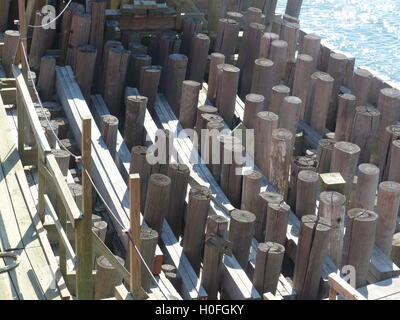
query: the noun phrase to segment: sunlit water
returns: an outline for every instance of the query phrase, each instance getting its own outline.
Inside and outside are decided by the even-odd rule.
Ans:
[[[356,56],[356,66],[366,66],[387,77],[391,80],[400,83],[400,0],[303,0],[303,4],[300,18],[301,22],[301,28],[315,32],[328,41],[329,46]],[[278,13],[284,12],[287,0],[278,0]]]

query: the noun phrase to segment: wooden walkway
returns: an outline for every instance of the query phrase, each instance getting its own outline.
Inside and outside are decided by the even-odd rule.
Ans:
[[[44,300],[65,299],[69,298],[69,293],[61,276],[57,261],[50,246],[45,231],[37,213],[36,202],[31,193],[22,163],[16,146],[17,142],[7,115],[6,109],[0,95],[0,160],[1,164],[0,171],[0,193],[1,197],[0,214],[0,252],[12,252],[18,256],[19,264],[15,269],[0,274],[0,300],[22,299],[27,300]],[[13,262],[10,258],[0,259],[0,268]]]

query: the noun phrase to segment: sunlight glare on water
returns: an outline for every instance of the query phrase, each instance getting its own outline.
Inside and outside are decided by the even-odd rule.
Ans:
[[[356,65],[368,67],[400,84],[400,0],[303,0],[303,4],[300,18],[301,28],[317,33],[329,43],[331,47],[348,53],[356,57]],[[278,0],[278,13],[284,13],[287,0]]]

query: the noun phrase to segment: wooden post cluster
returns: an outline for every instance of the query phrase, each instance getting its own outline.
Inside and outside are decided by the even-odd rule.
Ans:
[[[140,82],[142,77],[143,67],[150,66],[152,63],[152,57],[146,54],[135,54],[131,51],[130,61],[128,70],[127,75],[127,85],[136,88],[140,88]]]
[[[256,129],[256,125],[257,117],[254,115],[258,115],[258,113],[263,111],[264,107],[264,102],[265,100],[263,95],[254,93],[252,93],[245,96],[245,106],[244,110],[243,123],[246,127],[248,129]]]
[[[270,54],[272,41],[277,40],[279,40],[279,35],[275,33],[269,32],[265,32],[262,36],[260,42],[260,44],[259,57],[262,58],[266,59],[270,57]]]
[[[72,17],[71,24],[70,34],[68,42],[68,46],[66,58],[66,64],[70,65],[74,67],[76,63],[76,59],[77,51],[78,47],[89,44],[89,40],[91,25],[91,16],[86,13],[74,12]],[[38,29],[43,29],[41,28],[35,28]],[[42,19],[39,20],[42,21]]]
[[[17,48],[19,41],[20,35],[19,31],[11,30],[6,30],[4,34],[4,45],[2,57],[2,64],[4,67],[7,76],[9,77],[13,77],[12,70],[11,66],[12,66]]]

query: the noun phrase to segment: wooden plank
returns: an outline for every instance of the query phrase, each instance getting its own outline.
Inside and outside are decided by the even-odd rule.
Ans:
[[[0,294],[0,300],[15,300],[19,299],[17,292],[14,287],[12,280],[8,273],[0,273],[0,289],[1,287]],[[0,268],[5,267],[6,265],[4,260],[0,258]],[[0,244],[0,252],[4,250],[1,243]]]
[[[347,300],[366,300],[364,296],[357,290],[354,288],[339,276],[338,274],[333,273],[328,276],[328,279],[331,290],[333,290],[337,293],[341,295]],[[332,297],[329,298],[333,298],[333,291],[332,293]]]
[[[361,295],[365,297],[369,300],[384,300],[388,299],[391,300],[395,300],[399,298],[400,292],[400,277],[396,277],[394,278],[389,278],[385,280],[372,284],[366,286],[358,289],[357,290]]]

